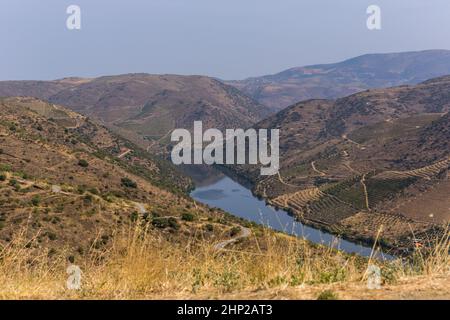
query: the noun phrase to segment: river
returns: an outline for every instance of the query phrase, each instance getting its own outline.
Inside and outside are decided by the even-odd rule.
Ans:
[[[222,209],[234,215],[245,219],[271,228],[275,230],[280,231],[303,238],[315,243],[329,246],[349,253],[353,253],[368,257],[371,253],[372,249],[363,245],[344,240],[330,234],[314,228],[306,226],[296,220],[285,211],[275,209],[253,195],[250,190],[227,176],[221,175],[214,179],[208,176],[208,181],[196,181],[197,188],[191,192],[191,197],[204,204],[214,207]],[[382,255],[386,258],[392,258],[388,255]]]

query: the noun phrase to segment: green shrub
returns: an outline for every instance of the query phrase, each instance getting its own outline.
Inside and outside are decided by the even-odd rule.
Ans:
[[[31,201],[31,202],[33,206],[38,206],[40,204],[41,200],[41,199],[39,195],[34,195]]]
[[[7,164],[0,164],[0,171],[7,171],[5,172],[11,171],[11,166]]]
[[[85,168],[89,166],[89,164],[85,159],[81,159],[78,161],[78,165]]]
[[[14,187],[15,190],[18,191],[20,190],[20,186],[19,182],[15,179],[14,178],[10,180],[9,183],[10,186]]]
[[[158,228],[164,229],[165,228],[169,227],[169,222],[167,218],[158,217],[154,217],[152,221],[152,225]]]
[[[5,181],[7,177],[6,178],[6,174],[2,173],[0,173],[0,181]]]
[[[124,187],[131,188],[137,188],[137,183],[134,181],[126,177],[121,179],[121,183]]]
[[[194,221],[195,217],[192,213],[188,212],[184,212],[186,213],[183,213],[181,217],[182,219],[182,220],[191,222]]]
[[[51,232],[47,232],[47,236],[49,239],[49,240],[53,241],[57,239],[57,235],[55,233]]]
[[[168,219],[168,222],[169,226],[175,230],[179,230],[180,229],[180,225],[177,220],[178,219],[176,219],[172,217]]]
[[[338,298],[337,294],[330,290],[324,290],[326,291],[322,291],[317,298],[317,300],[338,300]]]
[[[99,195],[99,191],[94,187],[90,188],[89,187],[88,191],[93,194],[95,195]]]
[[[230,231],[230,236],[234,237],[234,236],[238,235],[241,231],[241,228],[239,227],[232,227]]]
[[[84,194],[86,190],[87,187],[84,185],[79,185],[77,188],[77,192],[80,194]]]
[[[83,199],[84,203],[88,204],[92,203],[94,198],[93,197],[91,194],[86,194]]]
[[[132,222],[136,222],[139,218],[139,214],[135,211],[130,214],[130,219]]]

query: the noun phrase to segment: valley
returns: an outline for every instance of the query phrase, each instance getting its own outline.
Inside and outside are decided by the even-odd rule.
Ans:
[[[103,297],[120,297],[123,289],[131,297],[165,297],[168,287],[184,296],[211,296],[250,289],[270,291],[272,287],[310,284],[314,289],[321,284],[342,283],[349,284],[364,279],[367,264],[374,257],[386,273],[392,272],[392,277],[437,275],[448,262],[448,226],[450,219],[450,183],[448,179],[450,164],[450,76],[421,79],[438,72],[431,62],[425,64],[430,71],[406,75],[408,67],[398,65],[400,77],[391,73],[376,83],[371,82],[322,97],[297,102],[276,113],[278,102],[259,101],[237,85],[202,76],[131,74],[93,78],[69,78],[52,81],[5,81],[0,83],[0,170],[0,270],[15,286],[24,273],[35,279],[46,277],[38,272],[54,262],[58,276],[67,262],[77,261],[90,272],[89,287]],[[256,130],[279,129],[280,171],[273,176],[261,176],[259,166],[249,164],[210,168],[177,167],[167,159],[171,151],[170,134],[179,127],[193,132],[195,121],[202,121],[205,129],[252,128]],[[384,59],[393,59],[391,69],[405,56],[363,56],[343,64],[356,70],[379,67]],[[416,53],[410,67],[422,56],[446,58],[446,51]],[[146,275],[145,282],[133,275],[139,267]],[[54,290],[52,294],[69,297],[71,293]],[[316,72],[332,74],[343,66],[331,70]],[[432,258],[417,261],[417,254]],[[229,176],[216,177],[216,169]],[[108,289],[102,289],[102,283],[108,283]],[[378,253],[381,248],[388,260]],[[107,268],[113,276],[103,273]]]

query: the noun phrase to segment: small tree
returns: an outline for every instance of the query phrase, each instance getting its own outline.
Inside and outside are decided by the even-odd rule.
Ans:
[[[178,219],[176,219],[172,217],[171,216],[168,220],[169,226],[174,229],[176,230],[180,229],[180,225],[177,220]]]
[[[34,195],[31,201],[31,202],[33,206],[38,206],[40,204],[41,200],[41,199],[39,195]]]
[[[89,164],[85,159],[81,159],[78,161],[78,165],[85,168],[89,166]]]
[[[129,188],[137,188],[137,183],[134,181],[126,177],[121,179],[121,184],[126,187]]]
[[[183,213],[181,218],[183,219],[181,220],[192,222],[190,221],[194,221],[195,217],[192,213],[188,212],[184,212],[186,213]]]

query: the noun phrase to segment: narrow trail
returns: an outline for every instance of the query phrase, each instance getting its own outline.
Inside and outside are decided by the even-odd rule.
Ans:
[[[366,149],[366,147],[355,141],[350,139],[350,137],[349,139],[345,133],[343,136],[342,134],[342,139],[344,139],[344,140],[356,145],[357,146],[362,150]]]
[[[119,155],[118,156],[119,159],[121,159],[133,151],[134,150],[128,149]]]
[[[317,169],[315,165],[315,161],[312,161],[311,164],[313,171],[314,171],[320,175],[321,176],[326,176],[326,173],[323,172]]]
[[[247,228],[241,226],[241,231],[238,235],[231,239],[220,242],[214,246],[214,249],[217,250],[221,250],[225,248],[227,246],[238,241],[240,239],[246,238],[250,236],[251,234],[251,230]]]
[[[157,140],[155,140],[149,143],[150,144],[146,147],[146,151],[149,152],[152,147],[158,143],[159,143],[167,137],[173,132],[173,129],[170,129],[169,131]],[[176,126],[175,121],[173,124],[173,128],[177,127]]]
[[[290,184],[284,181],[279,171],[278,172],[278,178],[281,183],[287,186],[297,188],[300,187],[292,184]]]
[[[69,129],[76,129],[80,127],[84,124],[85,119],[84,118],[76,117],[75,120],[76,122],[74,126],[67,126],[64,128]]]
[[[362,179],[360,181],[362,185],[364,190],[366,206],[367,210],[371,211],[370,210],[369,201],[369,197],[367,187],[365,183],[366,179],[365,181],[366,174],[363,174]]]
[[[359,172],[353,168],[351,166],[351,161],[349,160],[345,160],[344,163],[343,163],[345,167],[349,169],[349,171],[358,175],[361,173]]]

